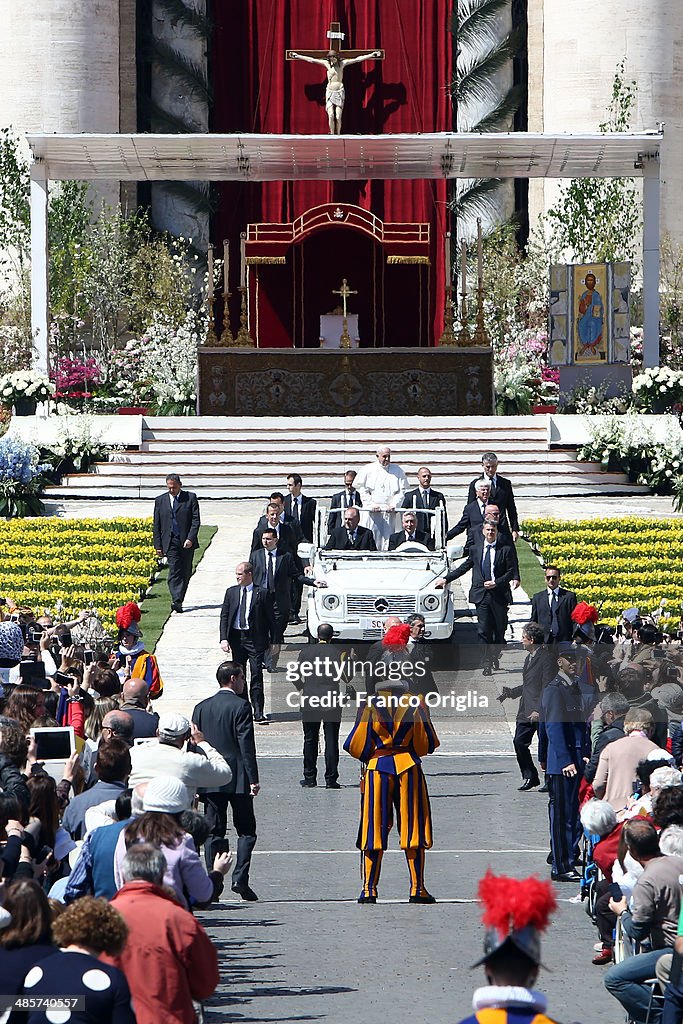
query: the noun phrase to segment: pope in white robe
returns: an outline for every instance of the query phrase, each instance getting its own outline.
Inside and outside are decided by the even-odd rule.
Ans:
[[[397,465],[391,463],[391,453],[389,447],[380,447],[377,451],[377,460],[361,468],[354,481],[356,489],[359,491],[363,505],[362,524],[372,529],[378,551],[387,548],[390,535],[400,529],[399,515],[395,510],[401,506],[405,491],[408,487],[408,480],[403,470]]]

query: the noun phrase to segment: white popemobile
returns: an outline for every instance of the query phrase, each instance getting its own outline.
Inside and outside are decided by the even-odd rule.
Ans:
[[[299,557],[308,562],[316,579],[324,581],[325,588],[311,588],[308,597],[307,626],[309,635],[315,638],[320,622],[332,624],[337,640],[375,641],[383,636],[383,620],[394,614],[403,620],[412,613],[421,613],[425,618],[426,629],[425,638],[433,642],[450,640],[453,631],[454,617],[453,599],[449,588],[435,589],[435,582],[446,574],[452,560],[461,557],[462,545],[445,546],[443,512],[440,508],[433,513],[435,550],[431,551],[422,543],[406,542],[394,551],[326,550],[328,510],[318,506],[314,544],[303,543],[298,546]]]

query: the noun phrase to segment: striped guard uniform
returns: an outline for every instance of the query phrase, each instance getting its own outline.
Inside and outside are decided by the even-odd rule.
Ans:
[[[417,707],[410,707],[407,694],[396,707],[382,706],[380,702],[387,699],[387,691],[379,691],[377,700],[360,708],[354,727],[344,743],[344,750],[368,766],[361,789],[361,815],[356,845],[363,853],[363,896],[376,896],[383,852],[387,847],[389,833],[393,825],[393,813],[395,807],[401,848],[405,851],[411,879],[411,895],[425,895],[424,878],[425,850],[432,847],[432,824],[427,786],[421,767],[421,757],[434,751],[440,744],[424,701]]]

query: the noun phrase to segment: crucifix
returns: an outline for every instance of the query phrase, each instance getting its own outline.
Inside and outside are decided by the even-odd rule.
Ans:
[[[331,22],[330,29],[327,34],[330,44],[328,50],[304,50],[300,51],[286,50],[286,60],[303,60],[307,62],[324,66],[327,70],[327,84],[325,102],[331,134],[341,135],[341,121],[345,98],[345,92],[343,82],[343,73],[346,66],[371,59],[384,60],[385,52],[381,48],[370,51],[354,50],[342,50],[344,35],[338,22]]]
[[[332,290],[332,294],[338,295],[342,298],[343,306],[343,328],[340,340],[340,348],[349,350],[352,346],[352,340],[348,332],[347,307],[347,301],[349,296],[358,294],[358,290],[351,290],[348,286],[347,279],[343,278],[340,290]]]

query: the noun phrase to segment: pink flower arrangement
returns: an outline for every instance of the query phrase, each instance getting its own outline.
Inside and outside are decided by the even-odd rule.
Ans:
[[[73,359],[66,356],[59,359],[56,366],[51,375],[56,387],[56,397],[69,398],[85,398],[90,397],[91,393],[89,389],[100,383],[102,374],[101,368],[95,359],[91,357],[84,359]]]

